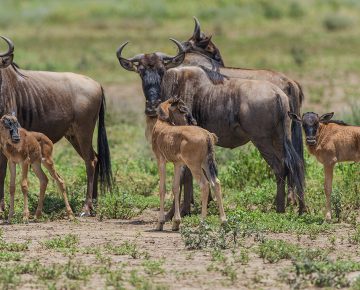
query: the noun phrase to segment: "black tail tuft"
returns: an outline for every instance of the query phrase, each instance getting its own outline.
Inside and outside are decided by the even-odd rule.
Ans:
[[[293,146],[294,146],[295,150],[302,161],[304,164],[304,150],[303,143],[302,128],[300,123],[293,121],[292,120],[291,127],[291,138]],[[297,82],[296,84],[298,87],[298,93],[294,86],[290,81],[288,84],[288,96],[290,96],[290,110],[291,112],[295,112],[296,114],[300,114],[300,107],[304,97],[303,92],[300,85]]]
[[[102,87],[102,101],[99,113],[98,124],[98,137],[97,142],[98,158],[99,174],[100,178],[101,190],[104,191],[104,189],[110,190],[112,185],[112,179],[111,162],[110,153],[106,130],[105,125],[105,97],[104,92]]]

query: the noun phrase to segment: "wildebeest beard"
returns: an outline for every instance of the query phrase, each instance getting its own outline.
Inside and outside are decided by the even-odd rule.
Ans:
[[[161,101],[161,84],[164,73],[164,71],[157,69],[147,69],[142,73],[140,74],[142,79],[142,85],[146,100],[145,114],[149,116],[156,116],[157,108]]]

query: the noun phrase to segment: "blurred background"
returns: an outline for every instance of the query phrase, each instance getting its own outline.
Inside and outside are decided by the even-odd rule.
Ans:
[[[314,111],[322,114],[328,111],[336,111],[336,117],[360,125],[360,108],[357,102],[360,95],[360,1],[356,0],[279,0],[275,1],[259,0],[208,0],[204,1],[164,0],[141,1],[137,0],[26,0],[0,0],[0,34],[11,38],[15,44],[15,60],[22,69],[61,71],[70,71],[87,75],[103,84],[107,97],[107,127],[112,152],[113,166],[118,188],[113,192],[122,192],[116,204],[112,199],[102,200],[109,206],[101,207],[107,217],[126,217],[135,215],[134,206],[142,209],[148,206],[157,206],[157,196],[150,193],[157,193],[157,170],[144,134],[144,100],[139,76],[121,68],[115,55],[117,47],[128,39],[131,43],[124,49],[123,56],[130,57],[139,53],[160,51],[170,54],[176,54],[176,48],[167,38],[172,37],[182,41],[188,39],[192,35],[194,27],[193,15],[198,18],[205,33],[213,35],[213,41],[219,48],[227,66],[253,68],[266,68],[282,72],[301,83],[305,93],[305,103],[303,111]],[[274,180],[253,146],[246,146],[232,151],[218,148],[217,153],[220,169],[220,176],[226,192],[234,192],[234,198],[244,201],[252,191],[253,197],[247,201],[250,207],[256,204],[265,208],[271,208],[275,190]],[[66,141],[56,145],[56,160],[71,192],[77,192],[78,202],[72,201],[74,206],[79,210],[85,190],[84,166]],[[322,170],[313,159],[309,159],[310,166],[309,196],[321,211],[323,200],[317,193],[322,191]],[[0,41],[0,49],[5,50],[6,46]]]

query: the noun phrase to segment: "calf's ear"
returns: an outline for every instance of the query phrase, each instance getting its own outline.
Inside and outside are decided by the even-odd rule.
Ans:
[[[296,114],[294,113],[288,112],[288,115],[290,118],[291,119],[294,121],[301,123],[302,123],[302,121],[300,117]]]
[[[332,113],[326,113],[322,115],[319,119],[320,122],[325,122],[330,121],[334,114],[334,112],[330,112]]]

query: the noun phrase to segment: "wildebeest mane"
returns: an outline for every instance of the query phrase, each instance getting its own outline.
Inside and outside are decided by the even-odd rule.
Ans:
[[[204,71],[211,82],[215,85],[219,84],[223,84],[225,79],[229,79],[230,78],[226,76],[217,71],[211,70],[201,65],[200,64],[200,68]]]

